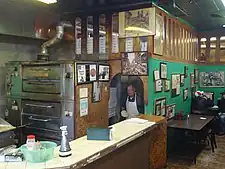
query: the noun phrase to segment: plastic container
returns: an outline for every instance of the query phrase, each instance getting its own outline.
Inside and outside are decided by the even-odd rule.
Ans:
[[[35,146],[35,136],[33,135],[28,135],[27,138],[26,145],[28,150],[34,150]]]
[[[33,163],[36,163],[45,162],[52,159],[54,154],[54,149],[56,148],[57,144],[53,142],[43,141],[41,141],[40,144],[40,150],[28,150],[27,146],[26,145],[26,144],[21,146],[20,149],[22,152],[24,156],[26,161]]]

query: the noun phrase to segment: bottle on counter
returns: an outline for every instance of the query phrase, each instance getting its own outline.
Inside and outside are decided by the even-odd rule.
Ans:
[[[67,157],[71,155],[72,155],[71,149],[69,143],[67,136],[68,132],[67,131],[67,126],[64,126],[60,127],[60,128],[62,132],[62,134],[61,145],[59,151],[59,156],[62,157]]]
[[[35,144],[35,135],[29,135],[27,136],[26,145],[28,150],[34,150],[36,142]]]

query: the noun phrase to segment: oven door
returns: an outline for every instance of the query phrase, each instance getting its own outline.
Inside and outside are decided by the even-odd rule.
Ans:
[[[61,103],[59,102],[48,102],[40,101],[26,100],[22,100],[22,106],[23,114],[30,114],[34,116],[43,116],[51,118],[61,118]]]
[[[37,93],[52,94],[60,94],[60,80],[23,80],[22,84],[22,88],[23,92],[33,93]]]
[[[23,125],[27,125],[27,126],[35,128],[46,129],[51,130],[58,131],[60,130],[61,122],[60,118],[56,118],[43,116],[38,116],[30,114],[22,114],[22,123]]]
[[[36,142],[37,141],[52,141],[56,143],[58,145],[60,145],[61,137],[61,133],[60,131],[56,131],[44,129],[29,127],[27,126],[22,129],[22,144],[25,144],[26,143],[26,139],[27,135],[35,135]]]

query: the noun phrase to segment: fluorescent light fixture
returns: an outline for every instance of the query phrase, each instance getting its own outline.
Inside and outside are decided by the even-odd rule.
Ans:
[[[225,6],[225,0],[221,0],[224,6]]]
[[[124,29],[127,31],[136,31],[148,33],[153,35],[154,34],[150,31],[146,29],[138,27],[128,27]]]
[[[52,4],[57,2],[57,0],[36,0],[47,4]]]
[[[210,41],[216,41],[216,37],[212,37],[211,36]]]
[[[223,37],[220,37],[220,40],[225,40],[225,36],[221,36]]]
[[[221,26],[223,27],[224,28],[225,28],[225,24]]]
[[[201,38],[201,42],[206,42],[208,40],[205,38]]]

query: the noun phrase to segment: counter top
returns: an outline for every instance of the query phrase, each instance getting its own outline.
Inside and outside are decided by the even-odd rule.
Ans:
[[[36,169],[34,168],[43,169],[51,169],[60,168],[67,169],[71,168],[74,169],[78,169],[102,157],[119,148],[140,137],[151,130],[155,126],[155,122],[148,122],[140,124],[128,122],[127,120],[113,125],[114,129],[113,134],[113,141],[89,141],[86,136],[80,138],[70,142],[70,144],[72,151],[72,156],[65,158],[60,158],[58,155],[58,146],[53,159],[44,163],[39,163],[37,164],[25,162],[15,163],[0,163],[0,169],[12,169],[16,168],[23,169]]]

